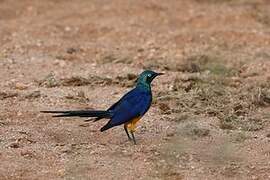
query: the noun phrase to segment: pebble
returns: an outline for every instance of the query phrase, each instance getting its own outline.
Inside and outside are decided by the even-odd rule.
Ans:
[[[68,64],[63,60],[56,60],[55,59],[54,64],[61,67],[64,67]]]
[[[28,88],[28,86],[26,84],[20,83],[19,82],[15,84],[15,89],[20,90],[24,90]]]
[[[19,148],[20,147],[19,143],[15,142],[13,142],[9,144],[8,147],[11,148]]]

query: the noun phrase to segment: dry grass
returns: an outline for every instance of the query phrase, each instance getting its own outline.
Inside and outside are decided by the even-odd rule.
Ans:
[[[263,119],[254,116],[255,113],[259,108],[270,104],[270,93],[269,89],[270,85],[269,82],[263,82],[256,84],[247,84],[244,80],[239,77],[239,69],[242,67],[235,67],[226,65],[226,62],[217,57],[202,55],[204,56],[195,56],[188,58],[185,64],[183,64],[183,70],[186,70],[184,76],[178,76],[173,83],[172,91],[168,94],[159,94],[158,100],[162,105],[158,105],[162,111],[173,113],[175,120],[184,113],[188,113],[194,115],[200,115],[219,118],[219,120],[221,129],[240,129],[248,131],[255,131],[261,129],[263,126]],[[167,108],[169,107],[174,107],[171,109]]]
[[[102,86],[107,85],[119,85],[125,87],[129,87],[133,85],[135,81],[137,76],[134,74],[128,74],[125,76],[118,76],[115,78],[102,77],[94,75],[89,75],[88,77],[74,76],[60,79],[56,77],[53,73],[48,74],[44,79],[37,81],[38,85],[44,87],[49,88],[63,86],[73,86],[71,87],[77,86],[96,85]]]
[[[16,92],[0,92],[0,100],[5,100],[3,99],[16,97],[18,96],[18,93]]]
[[[260,23],[266,26],[267,27],[269,27],[270,25],[270,11],[268,6],[261,6],[257,4],[253,4],[255,5],[252,5],[252,14],[251,12],[252,17]]]

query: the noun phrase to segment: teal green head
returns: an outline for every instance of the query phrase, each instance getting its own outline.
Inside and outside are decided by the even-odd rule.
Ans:
[[[145,86],[150,87],[151,82],[158,76],[161,75],[163,75],[163,73],[158,73],[150,70],[146,70],[140,74],[137,80],[137,86],[141,86],[141,85]]]

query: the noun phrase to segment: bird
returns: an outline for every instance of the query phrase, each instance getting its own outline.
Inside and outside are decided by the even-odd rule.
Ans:
[[[106,110],[81,110],[59,111],[41,111],[41,113],[48,113],[57,114],[51,117],[83,117],[92,118],[85,121],[91,120],[95,122],[105,118],[110,120],[99,130],[102,132],[119,125],[124,125],[124,129],[127,136],[130,141],[132,141],[135,145],[137,144],[134,133],[136,129],[136,126],[138,122],[145,114],[149,109],[152,103],[152,96],[151,83],[156,77],[165,74],[163,73],[158,73],[151,70],[145,70],[137,78],[135,87],[128,92],[119,100],[111,106]]]

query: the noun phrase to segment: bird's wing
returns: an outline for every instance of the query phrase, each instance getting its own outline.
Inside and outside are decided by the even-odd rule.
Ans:
[[[119,125],[127,122],[137,117],[140,117],[144,115],[149,108],[151,104],[152,98],[151,92],[142,91],[138,89],[135,88],[135,89],[131,91],[118,102],[113,108],[113,115],[110,122],[109,123],[113,126]]]
[[[119,100],[107,109],[107,111],[113,112],[113,111],[115,108],[116,107],[122,102],[126,100],[128,98],[130,98],[130,96],[134,96],[134,92],[132,91],[136,91],[134,90],[137,88],[133,89],[127,93]],[[104,117],[98,117],[93,121],[97,121],[103,118]]]
[[[136,95],[136,93],[137,89],[135,88],[125,94],[124,96],[111,106],[109,107],[108,112],[110,110],[114,110],[119,104],[127,99],[131,98]]]

